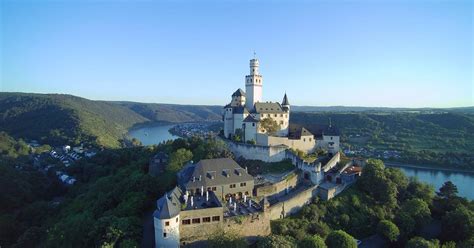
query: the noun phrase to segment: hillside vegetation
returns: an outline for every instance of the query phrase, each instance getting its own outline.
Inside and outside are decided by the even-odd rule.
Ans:
[[[129,128],[137,124],[152,122],[184,122],[210,120],[219,120],[220,107],[195,106],[120,102],[94,101],[70,95],[52,94],[6,93],[0,93],[0,131],[6,132],[13,137],[27,139],[35,139],[43,143],[54,145],[68,144],[78,144],[83,142],[110,147],[119,147],[124,136]]]
[[[180,122],[213,121],[221,120],[221,116],[222,106],[210,106],[188,105],[163,104],[149,103],[123,102],[116,102],[120,105],[128,108],[146,118],[152,121],[159,122],[171,122],[175,123]]]
[[[450,165],[473,169],[474,165],[474,115],[466,113],[454,112],[426,113],[407,113],[403,112],[383,113],[370,112],[366,113],[308,113],[294,112],[291,116],[291,122],[307,127],[311,131],[317,132],[318,127],[328,124],[329,119],[341,130],[342,143],[353,150],[362,148],[370,150],[394,150],[402,152],[401,162],[422,163]]]

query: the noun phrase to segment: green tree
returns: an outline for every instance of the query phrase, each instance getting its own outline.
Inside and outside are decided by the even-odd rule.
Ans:
[[[452,240],[457,242],[471,238],[474,238],[474,211],[471,210],[462,205],[460,205],[455,209],[451,211],[446,213],[442,220],[442,237],[446,240]]]
[[[261,130],[262,128],[267,133],[270,135],[275,135],[276,132],[280,129],[280,125],[274,120],[271,118],[265,118],[259,122],[259,126]]]
[[[211,235],[208,239],[208,247],[215,248],[219,248],[223,247],[230,248],[244,248],[248,246],[244,238],[237,234],[233,232],[229,232],[219,231]]]
[[[397,188],[395,184],[386,177],[385,170],[385,166],[381,160],[369,159],[368,163],[364,168],[360,179],[359,184],[363,190],[374,198],[378,202],[390,207],[393,207],[396,203]]]
[[[435,240],[426,240],[420,237],[414,237],[408,241],[405,247],[408,248],[439,248],[439,241]]]
[[[180,170],[183,167],[184,163],[192,159],[193,155],[192,152],[184,148],[180,148],[175,152],[171,154],[168,166],[167,165],[167,170],[171,172],[176,172]]]
[[[400,233],[400,232],[397,226],[392,222],[388,220],[383,220],[381,221],[380,221],[377,227],[377,231],[378,233],[389,241],[392,242],[396,241]]]
[[[456,197],[458,192],[456,185],[455,185],[450,181],[446,181],[443,185],[439,190],[440,191],[436,193],[438,197],[446,199],[450,199]]]
[[[274,234],[269,236],[261,238],[257,243],[257,248],[296,248],[296,245],[293,238],[286,236],[276,235]]]
[[[298,247],[301,248],[327,248],[327,247],[323,239],[318,235],[313,235],[315,236],[309,236],[300,241]]]
[[[329,248],[356,248],[357,246],[356,240],[350,235],[345,232],[341,230],[337,230],[330,233],[326,239],[326,243]]]
[[[421,227],[422,225],[426,224],[430,221],[431,217],[431,213],[428,204],[422,200],[417,198],[416,198],[408,200],[404,203],[403,204],[401,208],[401,212],[405,213],[414,219],[417,227]]]

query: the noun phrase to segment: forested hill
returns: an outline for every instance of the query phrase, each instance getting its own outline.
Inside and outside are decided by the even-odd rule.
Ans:
[[[110,147],[116,147],[120,145],[119,140],[123,138],[128,129],[136,124],[150,122],[181,122],[211,120],[219,120],[221,107],[196,106],[118,102],[96,101],[70,95],[56,94],[5,93],[0,93],[0,131],[4,131],[13,137],[27,139],[35,139],[43,143],[54,145],[69,143],[74,144],[84,141]]]
[[[126,107],[135,112],[148,119],[152,121],[161,122],[183,122],[206,121],[217,121],[222,119],[221,115],[222,111],[222,106],[187,105],[166,104],[150,103],[124,102],[114,102],[120,105]]]
[[[474,115],[467,112],[455,112],[421,113],[393,112],[392,113],[374,112],[330,113],[331,112],[315,113],[292,112],[290,121],[295,124],[303,125],[313,132],[318,132],[317,127],[328,124],[329,118],[341,132],[342,143],[345,147],[349,147],[353,150],[363,150],[361,155],[376,157],[386,151],[400,151],[401,155],[400,161],[421,164],[453,165],[465,169],[474,169]]]

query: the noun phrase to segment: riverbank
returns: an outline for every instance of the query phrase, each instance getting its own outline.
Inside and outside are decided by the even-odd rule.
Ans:
[[[388,161],[384,161],[384,163],[386,166],[393,167],[399,167],[410,168],[419,169],[434,170],[450,172],[463,173],[469,173],[474,174],[474,170],[466,170],[462,169],[450,168],[435,166],[421,165],[409,164],[405,163]]]

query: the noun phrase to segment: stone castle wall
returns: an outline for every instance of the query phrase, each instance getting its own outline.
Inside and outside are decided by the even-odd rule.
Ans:
[[[278,162],[284,160],[286,155],[285,156],[287,147],[282,146],[274,147],[263,146],[253,145],[241,143],[237,143],[224,139],[222,139],[227,145],[229,149],[233,152],[236,157],[240,157],[241,156],[247,159],[255,160],[259,160],[267,162]]]
[[[313,198],[317,193],[317,186],[312,186],[300,192],[299,192],[284,200],[276,203],[270,206],[268,210],[269,216],[271,220],[283,218],[289,215],[292,215],[296,213],[305,205],[309,204]]]
[[[301,180],[300,175],[296,174],[290,174],[287,178],[278,182],[271,184],[263,184],[265,185],[256,186],[256,197],[271,196],[278,196],[286,194],[286,191],[295,188],[300,181]]]

